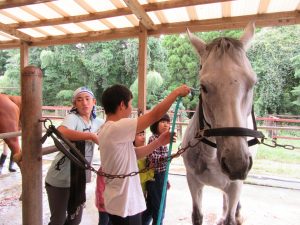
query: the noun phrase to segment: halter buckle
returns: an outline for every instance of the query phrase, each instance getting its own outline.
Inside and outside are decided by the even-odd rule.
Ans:
[[[195,139],[203,139],[204,137],[204,135],[205,129],[199,129],[196,134],[195,137]]]

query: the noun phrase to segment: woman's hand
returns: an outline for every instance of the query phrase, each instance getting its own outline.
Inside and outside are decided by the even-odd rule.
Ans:
[[[99,145],[99,141],[98,136],[96,133],[90,133],[91,137],[90,135],[90,140],[94,142],[95,144]]]

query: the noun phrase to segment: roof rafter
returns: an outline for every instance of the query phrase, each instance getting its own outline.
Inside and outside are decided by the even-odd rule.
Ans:
[[[292,12],[276,13],[272,13],[263,15],[247,16],[241,16],[230,18],[213,19],[202,21],[197,21],[183,22],[171,24],[167,24],[157,25],[158,29],[156,30],[148,31],[148,35],[152,36],[156,36],[162,34],[182,33],[186,32],[187,26],[192,32],[209,31],[215,30],[234,29],[240,29],[244,28],[247,23],[252,20],[256,22],[256,27],[265,26],[279,26],[300,23],[300,13],[293,11]],[[30,46],[44,46],[66,44],[72,44],[80,42],[88,42],[105,41],[114,39],[118,39],[131,38],[138,37],[139,31],[139,27],[135,27],[133,28],[128,28],[116,29],[101,31],[81,33],[70,35],[70,34],[53,37],[39,38],[34,39]],[[14,47],[18,47],[17,42],[13,42],[17,45]]]
[[[22,32],[15,29],[8,28],[6,24],[0,23],[0,30],[10,35],[23,40],[28,42],[32,42],[34,39],[30,36]]]
[[[170,24],[164,24],[160,25],[156,31],[149,31],[148,34],[151,35],[167,34],[180,33],[186,32],[186,28],[193,32],[208,31],[216,30],[235,29],[239,29],[244,28],[246,24],[250,21],[255,21],[256,27],[275,26],[280,26],[296,24],[300,24],[300,12],[293,11],[289,12],[284,12],[254,15],[241,16],[225,18],[215,19],[211,19],[203,21],[198,21],[182,22]]]
[[[266,13],[271,0],[261,0],[259,6],[258,12],[259,14]]]
[[[153,22],[144,9],[137,0],[124,0],[124,1],[126,4],[136,16],[139,20],[144,26],[145,28],[149,30],[153,30],[157,29]]]
[[[73,23],[86,21],[91,20],[95,20],[107,18],[111,17],[131,15],[132,11],[127,7],[125,8],[120,8],[106,11],[102,12],[92,13],[86,15],[72,16],[62,18],[58,18],[45,20],[32,21],[28,22],[23,22],[16,24],[8,24],[9,27],[17,29],[24,28],[29,28],[43,26],[57,25],[63,23]],[[141,5],[145,12],[156,11],[160,11],[160,10],[191,6],[212,3],[232,1],[230,0],[188,0],[190,1],[182,0],[175,0],[168,2],[162,2],[152,3]]]

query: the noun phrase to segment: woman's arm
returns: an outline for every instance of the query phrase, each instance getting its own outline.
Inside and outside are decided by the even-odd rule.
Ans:
[[[94,143],[98,144],[98,138],[96,133],[87,132],[83,132],[70,129],[63,125],[58,127],[58,131],[66,138],[72,141],[76,141],[85,140],[93,141]]]

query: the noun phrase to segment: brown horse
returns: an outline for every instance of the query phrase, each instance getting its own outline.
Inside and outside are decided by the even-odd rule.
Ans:
[[[16,132],[20,130],[20,125],[21,105],[21,97],[19,96],[12,96],[0,93],[0,133],[15,132]],[[5,142],[8,146],[12,152],[15,161],[20,161],[21,149],[18,139],[18,137],[11,137],[13,138],[8,138],[4,139]]]

